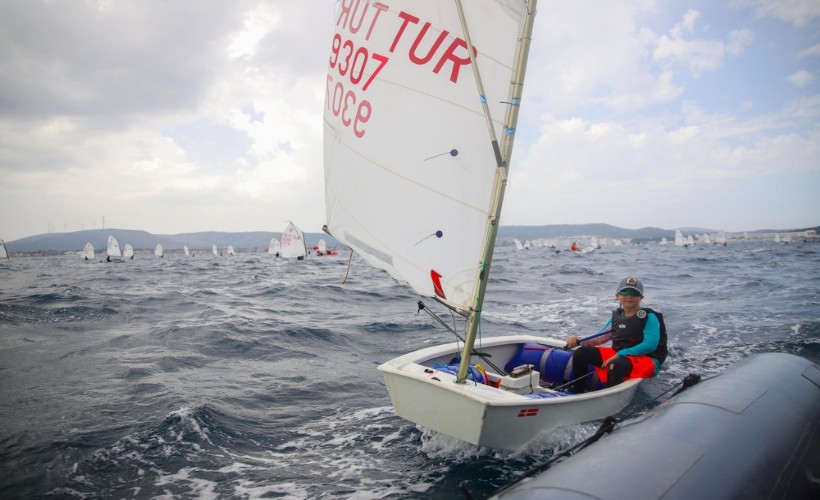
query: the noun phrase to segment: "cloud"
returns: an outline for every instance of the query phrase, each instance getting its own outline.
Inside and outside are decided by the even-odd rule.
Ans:
[[[804,27],[813,22],[816,18],[820,17],[820,3],[815,0],[730,0],[729,4],[732,8],[753,10],[758,17],[763,18],[773,18],[785,22],[790,23],[797,27]]]
[[[659,37],[653,52],[653,60],[661,62],[667,61],[687,68],[692,75],[697,77],[703,73],[713,71],[722,66],[727,55],[732,56],[738,56],[742,54],[746,46],[750,45],[753,40],[753,34],[749,29],[732,30],[725,41],[696,39],[690,40],[685,39],[685,35],[695,33],[695,22],[701,15],[696,11],[690,10],[685,13],[682,21],[674,26],[667,35],[663,35]]]
[[[801,70],[796,72],[789,75],[786,79],[789,83],[795,87],[800,88],[806,87],[810,84],[816,79],[814,75],[810,72],[805,70]]]
[[[820,44],[817,44],[802,50],[798,54],[798,58],[811,57],[815,57],[820,56]]]

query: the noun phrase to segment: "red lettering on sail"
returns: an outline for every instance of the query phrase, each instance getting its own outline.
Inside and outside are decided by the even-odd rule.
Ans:
[[[416,65],[424,65],[428,63],[439,54],[442,43],[450,34],[447,30],[442,30],[432,42],[425,40],[430,32],[431,22],[425,22],[417,33],[408,51],[408,59]],[[447,63],[453,64],[450,70],[450,81],[457,83],[461,67],[470,64],[469,55],[466,51],[467,44],[462,38],[455,38],[439,57],[432,71],[438,74]],[[390,47],[389,52],[393,53],[410,25],[417,26],[420,22],[419,18],[403,11],[398,14],[402,21]],[[420,46],[428,46],[427,53],[420,57],[417,53]],[[474,56],[478,54],[477,48],[473,47]],[[456,52],[462,52],[463,56],[458,56]]]
[[[450,76],[450,80],[454,83],[458,82],[459,69],[463,66],[470,64],[470,58],[466,51],[467,44],[464,40],[457,38],[449,46],[433,70],[437,74],[448,61],[452,63],[452,66]],[[464,49],[465,55],[464,57],[456,57],[455,52],[460,49]],[[477,57],[477,51],[475,47],[473,47],[474,56]]]
[[[379,2],[372,4],[368,1],[356,0],[342,0],[339,12],[339,16],[336,22],[337,26],[348,29],[351,34],[357,34],[362,27],[368,14],[369,9],[371,6],[375,9],[372,13],[372,17],[369,20],[369,25],[365,40],[369,39],[381,13],[389,9],[386,4]]]
[[[446,300],[446,298],[440,279],[443,276],[434,270],[431,270],[431,277],[433,284],[434,289],[434,293],[441,298]]]

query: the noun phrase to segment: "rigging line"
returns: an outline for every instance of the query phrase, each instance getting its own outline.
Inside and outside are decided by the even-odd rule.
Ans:
[[[434,313],[428,309],[422,301],[418,301],[418,312],[423,310],[430,316],[443,326],[446,329],[456,336],[458,340],[464,343],[465,341],[458,333]],[[484,361],[499,374],[503,376],[508,376],[507,372],[497,366],[489,359],[490,355],[479,351],[473,347],[471,354],[479,357]]]
[[[351,268],[352,257],[354,252],[353,252],[352,248],[348,247],[350,251],[350,254],[345,276],[341,284],[345,284],[348,278],[350,268]]]

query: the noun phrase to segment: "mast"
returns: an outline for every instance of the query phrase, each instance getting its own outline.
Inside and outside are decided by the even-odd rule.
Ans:
[[[503,135],[504,139],[499,152],[499,145],[494,133],[475,58],[460,0],[455,0],[458,10],[479,92],[484,104],[485,116],[489,123],[494,150],[498,164],[490,213],[487,223],[482,268],[476,287],[475,299],[470,316],[459,368],[456,379],[458,383],[465,383],[472,354],[481,320],[481,315],[498,229],[505,188],[507,183],[508,171],[519,112],[525,74],[536,10],[537,0],[527,0],[527,8],[519,41],[516,60],[511,82]]]

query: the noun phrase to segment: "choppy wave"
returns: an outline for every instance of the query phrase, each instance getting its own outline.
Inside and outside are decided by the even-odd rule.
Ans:
[[[412,291],[355,259],[349,271],[346,255],[291,263],[268,255],[242,255],[235,258],[203,256],[138,259],[114,265],[62,256],[13,259],[4,270],[0,308],[0,395],[6,407],[0,415],[0,494],[5,498],[146,498],[455,498],[465,481],[476,496],[485,496],[595,432],[595,422],[562,428],[514,453],[478,448],[396,418],[376,365],[397,355],[433,343],[454,339],[418,310]],[[640,412],[692,372],[711,377],[746,356],[760,352],[789,352],[820,362],[820,269],[817,244],[743,244],[727,247],[623,247],[579,255],[539,248],[519,252],[500,245],[484,305],[482,336],[515,333],[536,333],[559,337],[597,332],[615,305],[614,286],[623,275],[640,275],[646,284],[646,305],[664,312],[670,335],[670,358],[659,376],[643,385],[627,412]]]

